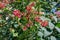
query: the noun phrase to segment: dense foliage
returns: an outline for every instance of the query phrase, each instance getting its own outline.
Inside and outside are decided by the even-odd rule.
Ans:
[[[58,6],[60,5],[59,2],[57,6],[57,2],[51,2],[52,1],[47,2],[49,1],[43,1],[37,0],[33,1],[35,0],[28,1],[30,0],[19,0],[17,1],[16,1],[8,3],[4,2],[6,3],[0,2],[0,40],[60,40],[60,11]],[[56,4],[54,5],[53,3],[54,3]]]

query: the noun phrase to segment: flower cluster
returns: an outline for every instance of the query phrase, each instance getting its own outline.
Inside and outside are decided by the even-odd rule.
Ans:
[[[44,27],[48,26],[48,22],[49,21],[45,20],[44,21],[39,18],[41,17],[36,16],[35,19],[35,21],[40,23],[42,27]]]
[[[59,11],[55,12],[55,14],[58,15],[56,16],[60,18],[60,11]]]
[[[41,25],[44,27],[48,26],[48,21],[44,20],[46,21],[41,22]]]
[[[35,3],[33,2],[29,4],[26,8],[26,10],[30,13],[32,9],[33,6],[35,6]]]
[[[28,3],[22,2],[22,0],[20,2],[14,2],[14,3],[9,4],[10,2],[8,3],[8,1],[5,0],[4,3],[0,2],[0,8],[1,10],[0,10],[0,40],[48,40],[48,39],[52,39],[52,40],[54,39],[55,40],[55,38],[54,37],[56,37],[57,40],[57,37],[60,38],[60,31],[59,30],[60,30],[60,28],[59,28],[60,26],[56,27],[58,23],[60,25],[59,21],[60,22],[60,11],[55,12],[55,14],[53,14],[51,13],[51,14],[48,13],[48,14],[46,12],[44,12],[45,11],[44,8],[42,7],[43,8],[42,11],[40,11],[41,10],[41,8],[39,8],[41,4],[39,3],[40,1],[38,1],[36,2],[36,0],[28,4],[28,5],[26,5]],[[52,39],[52,36],[54,36],[53,39]],[[22,5],[22,3],[24,4]],[[16,4],[17,4],[17,7]],[[4,3],[6,3],[4,4]],[[54,33],[54,32],[56,32]],[[25,0],[24,0],[25,1]],[[45,2],[44,2],[45,3]],[[46,3],[47,4],[47,3]],[[7,4],[8,4],[8,5]],[[19,4],[19,5],[18,5]],[[38,6],[37,5],[38,5]],[[42,5],[43,6],[43,5]],[[49,8],[49,7],[48,7]],[[40,9],[40,10],[39,9]]]
[[[21,12],[20,11],[15,9],[13,12],[13,14],[19,18],[21,18]]]
[[[5,4],[1,2],[0,3],[0,8],[5,8]]]

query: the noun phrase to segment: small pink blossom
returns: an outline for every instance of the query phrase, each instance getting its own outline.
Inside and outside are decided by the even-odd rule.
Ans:
[[[5,4],[1,2],[0,3],[0,8],[5,8]]]
[[[31,6],[27,6],[26,9],[29,13],[32,9],[32,7]]]
[[[39,22],[40,20],[39,16],[36,16],[35,19],[35,21]]]
[[[19,18],[21,18],[21,15],[20,12],[21,14],[20,10],[15,10],[14,9],[13,14]]]
[[[49,26],[48,25],[48,20],[47,22],[46,20],[42,22],[41,25],[43,27]]]
[[[21,29],[24,31],[28,30],[27,29],[27,27],[25,26]]]
[[[30,26],[29,22],[28,24],[26,24],[27,27],[31,27]]]
[[[33,2],[29,4],[31,5],[29,6],[35,6],[35,2]]]
[[[58,12],[55,12],[55,14],[60,14],[60,11],[56,11]]]

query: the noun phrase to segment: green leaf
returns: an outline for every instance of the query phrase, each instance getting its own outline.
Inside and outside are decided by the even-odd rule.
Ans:
[[[43,35],[43,33],[39,31],[38,32],[38,36],[42,37]]]
[[[53,36],[51,36],[51,40],[55,40],[57,39]]]
[[[25,25],[28,21],[26,18],[27,17],[22,17],[20,21],[21,23]]]
[[[44,40],[42,37],[41,40]]]
[[[60,34],[60,28],[56,27],[55,28]]]
[[[42,32],[43,30],[44,37],[46,37],[52,34],[53,31],[50,32],[45,29],[47,28],[42,27]]]
[[[53,16],[53,18],[57,24],[57,17],[55,16]]]
[[[44,21],[45,20],[47,20],[51,22],[52,21],[48,18],[44,16],[41,16],[40,19]]]
[[[2,20],[0,18],[0,23],[2,23]]]
[[[60,28],[60,23],[56,23],[56,26]]]
[[[13,33],[13,37],[17,37],[18,35],[18,33]]]
[[[18,24],[14,24],[14,26],[16,29],[19,25]]]
[[[3,10],[0,10],[0,14],[3,13]]]
[[[49,22],[49,27],[51,30],[54,29],[55,25],[53,23]]]

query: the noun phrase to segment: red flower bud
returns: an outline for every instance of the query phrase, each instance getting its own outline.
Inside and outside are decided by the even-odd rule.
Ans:
[[[25,28],[24,26],[22,30],[24,31],[28,30],[27,29],[26,25]]]
[[[22,13],[18,10],[14,10],[13,13],[13,14],[19,18],[21,18],[21,14],[19,13]]]
[[[29,22],[28,24],[26,24],[27,27],[31,27],[30,26]]]
[[[3,1],[5,4],[9,4],[9,1],[7,0],[3,0]]]
[[[0,3],[0,8],[5,8],[5,4],[1,2]]]
[[[31,6],[27,6],[26,9],[29,13],[32,9],[32,7]]]
[[[33,13],[35,14],[40,14],[37,12],[37,11]]]
[[[48,21],[43,21],[41,24],[41,26],[46,27],[48,25]]]
[[[33,1],[30,5],[30,6],[34,6],[35,4]]]
[[[37,15],[35,18],[35,21],[40,22],[40,19]]]

